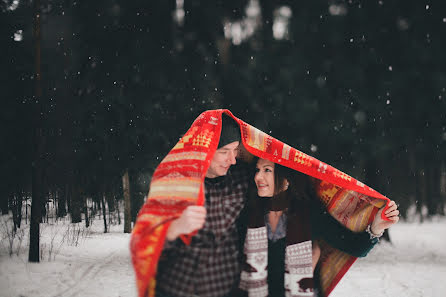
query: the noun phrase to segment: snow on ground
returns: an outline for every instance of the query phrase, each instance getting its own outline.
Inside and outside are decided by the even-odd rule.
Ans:
[[[432,221],[421,224],[400,222],[391,228],[391,238],[394,244],[383,243],[375,247],[366,258],[358,259],[341,281],[330,296],[334,297],[357,296],[365,297],[378,296],[442,297],[446,296],[446,218],[437,218]]]
[[[10,257],[4,247],[2,242],[0,253],[0,297],[51,297],[66,296],[70,297],[81,296],[137,296],[134,281],[134,276],[129,253],[129,243],[130,235],[122,233],[123,225],[112,226],[110,233],[103,233],[103,226],[100,220],[96,220],[88,232],[82,224],[67,237],[67,223],[61,223],[56,226],[43,226],[41,243],[44,247],[43,252],[43,260],[39,263],[27,263],[27,248],[23,248],[21,254]],[[49,256],[50,242],[54,235],[55,239],[53,245],[56,250],[59,246],[62,238],[65,237],[65,241],[57,254],[52,253],[52,260],[48,261]],[[80,239],[75,247],[76,238]],[[72,234],[80,234],[79,238]]]
[[[130,235],[121,233],[122,225],[112,226],[111,232],[106,234],[102,233],[102,224],[97,219],[91,228],[87,229],[79,225],[77,231],[73,229],[70,238],[66,223],[61,223],[50,226],[44,226],[42,231],[43,259],[40,263],[27,263],[27,248],[23,247],[21,252],[10,257],[8,253],[8,241],[4,233],[4,228],[0,230],[1,239],[0,250],[0,297],[56,297],[60,296],[77,297],[119,297],[136,297],[134,277],[128,248]],[[443,297],[446,293],[446,218],[438,218],[424,224],[401,222],[392,227],[391,236],[394,244],[384,243],[375,247],[367,257],[356,262],[332,293],[330,297],[407,296]],[[47,260],[53,238],[53,249],[58,251],[52,253],[51,261]],[[79,239],[77,247],[75,243],[75,238]],[[81,234],[77,238],[72,234]],[[65,241],[60,245],[62,237]]]

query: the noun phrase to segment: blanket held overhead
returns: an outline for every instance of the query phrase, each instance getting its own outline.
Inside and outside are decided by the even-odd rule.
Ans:
[[[378,210],[389,202],[389,199],[355,179],[331,166],[295,149],[235,117],[228,109],[205,111],[197,118],[189,129],[162,161],[153,174],[147,199],[140,211],[132,232],[130,246],[133,264],[135,271],[139,297],[147,296],[153,297],[155,292],[157,264],[164,244],[166,233],[173,219],[177,218],[188,205],[204,205],[204,193],[203,182],[208,168],[218,145],[222,126],[222,112],[230,116],[240,125],[242,143],[247,151],[254,155],[288,167],[318,179],[317,194],[331,215],[352,231],[362,232],[373,219]],[[357,259],[324,243],[321,247],[321,261],[320,278],[324,297],[327,297],[354,262]],[[192,235],[181,237],[187,245]]]

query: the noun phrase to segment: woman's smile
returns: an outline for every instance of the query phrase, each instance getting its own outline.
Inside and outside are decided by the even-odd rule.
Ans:
[[[257,188],[259,197],[272,197],[274,194],[274,189],[275,185],[274,180],[274,163],[265,159],[259,159],[256,166],[256,173],[254,178]]]

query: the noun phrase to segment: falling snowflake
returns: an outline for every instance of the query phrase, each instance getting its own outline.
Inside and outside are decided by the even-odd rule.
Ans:
[[[14,34],[14,41],[17,41],[18,42],[23,40],[23,30],[17,30]]]

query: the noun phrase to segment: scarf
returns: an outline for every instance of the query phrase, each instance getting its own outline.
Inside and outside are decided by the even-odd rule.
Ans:
[[[245,239],[244,252],[246,258],[243,269],[241,273],[240,289],[246,291],[249,297],[265,297],[269,295],[268,280],[268,267],[273,266],[268,261],[268,247],[267,228],[265,224],[264,216],[260,215],[271,210],[287,212],[287,220],[285,246],[285,259],[284,280],[285,296],[290,297],[296,297],[313,296],[312,246],[310,222],[310,206],[308,202],[302,201],[297,209],[289,210],[289,196],[287,192],[283,192],[272,198],[264,198],[256,197],[249,205],[249,214],[247,234]]]
[[[139,297],[147,296],[153,297],[155,293],[157,264],[162,251],[167,231],[173,219],[177,219],[188,205],[204,205],[204,194],[203,183],[206,173],[219,142],[222,124],[222,113],[229,115],[239,124],[244,148],[251,154],[296,170],[321,180],[316,188],[319,198],[333,217],[352,231],[363,232],[378,210],[387,203],[389,199],[355,179],[331,166],[295,149],[235,117],[229,110],[220,109],[205,111],[197,118],[186,133],[159,164],[152,177],[148,198],[139,212],[131,235],[130,248]],[[357,258],[348,255],[327,245],[321,245],[321,262],[320,276],[323,295],[327,297]],[[185,244],[189,244],[193,234],[181,237]]]

